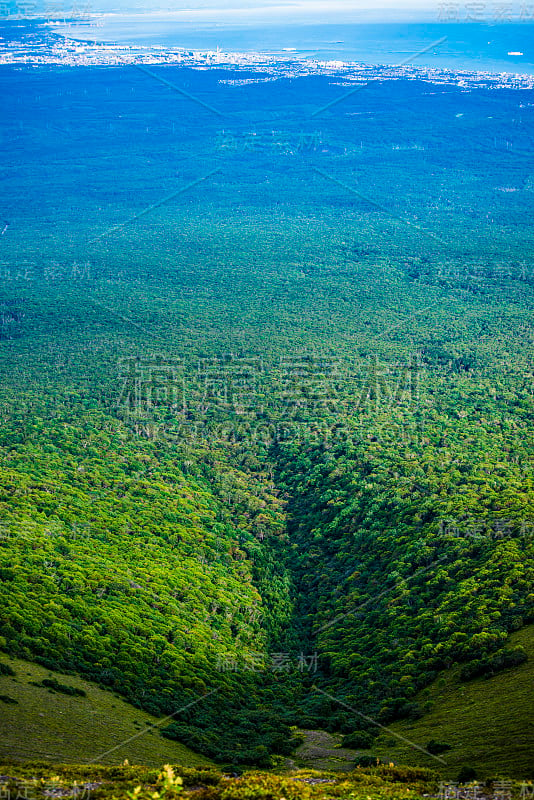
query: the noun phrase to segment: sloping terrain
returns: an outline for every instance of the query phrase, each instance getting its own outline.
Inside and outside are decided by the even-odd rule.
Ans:
[[[480,677],[467,681],[460,679],[460,667],[445,671],[428,687],[414,698],[426,712],[419,720],[392,722],[385,729],[370,725],[368,729],[378,734],[372,746],[357,749],[345,747],[342,735],[319,730],[299,730],[303,742],[286,762],[286,769],[303,768],[336,771],[350,771],[362,756],[382,762],[416,766],[433,770],[450,780],[455,781],[463,768],[470,768],[477,779],[485,780],[501,776],[532,780],[534,776],[534,692],[534,626],[530,625],[510,636],[508,647],[523,647],[528,659],[524,663],[488,677]],[[438,743],[437,756],[424,752],[432,742]]]
[[[78,677],[66,676],[20,659],[3,659],[1,663],[6,664],[14,671],[15,675],[0,674],[0,759],[12,759],[16,761],[37,760],[64,763],[86,763],[117,764],[127,759],[130,763],[157,766],[167,761],[189,767],[208,766],[211,762],[180,744],[160,736],[161,720],[133,707],[118,696]],[[70,695],[65,693],[66,689],[76,689],[84,694]],[[42,685],[43,680],[53,685]],[[54,681],[60,688],[53,689]]]
[[[416,698],[429,709],[420,720],[396,722],[389,726],[391,730],[425,749],[432,740],[451,746],[440,754],[444,763],[438,762],[387,733],[381,734],[370,752],[385,760],[434,768],[454,780],[464,765],[473,768],[480,779],[500,775],[534,779],[534,626],[530,625],[510,636],[510,646],[522,645],[528,656],[528,661],[518,666],[489,677],[481,677],[465,682],[460,680],[458,668],[446,671]]]
[[[428,711],[420,692],[445,671],[476,667],[486,659],[519,660],[507,637],[533,621],[534,536],[531,229],[525,207],[530,198],[526,124],[518,122],[500,160],[486,144],[510,137],[510,119],[530,119],[532,91],[466,91],[451,85],[441,98],[422,81],[378,81],[350,100],[374,111],[356,124],[352,106],[338,102],[320,120],[330,145],[304,153],[213,150],[222,123],[177,94],[170,107],[166,90],[120,66],[108,70],[1,70],[0,81],[9,101],[3,125],[18,137],[1,153],[10,223],[2,239],[0,361],[0,650],[45,668],[96,682],[158,717],[185,710],[165,727],[165,735],[225,764],[273,766],[272,756],[291,756],[293,726],[340,735],[358,731],[360,711],[388,725],[402,717],[409,726]],[[250,108],[260,109],[270,131],[286,111],[293,136],[320,96],[333,95],[327,80],[265,82],[252,88],[219,86],[216,73],[199,71],[188,77],[229,103],[237,133],[250,138]],[[60,149],[50,119],[63,119],[68,133]],[[505,704],[513,670],[487,682],[501,682]],[[209,188],[198,180],[213,167]],[[482,717],[488,738],[494,723]],[[495,740],[505,742],[503,720]],[[185,74],[169,66],[179,84]],[[505,183],[517,192],[494,192]],[[511,755],[515,738],[502,749]]]

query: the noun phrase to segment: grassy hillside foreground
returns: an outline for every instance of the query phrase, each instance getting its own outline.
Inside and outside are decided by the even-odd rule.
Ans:
[[[26,760],[31,759],[53,762],[90,762],[94,759],[103,764],[115,764],[127,759],[131,762],[155,766],[167,761],[191,767],[210,765],[210,761],[177,742],[162,737],[157,729],[146,729],[158,723],[158,719],[134,707],[115,695],[77,677],[67,676],[52,672],[32,663],[18,659],[2,660],[16,675],[0,675],[0,759]],[[74,687],[86,694],[71,696],[42,684],[43,680],[55,680],[62,686]]]
[[[441,753],[443,765],[410,746],[388,733],[382,735],[371,752],[384,759],[391,759],[398,763],[432,766],[452,779],[464,765],[473,768],[479,777],[503,774],[529,778],[534,778],[534,626],[530,625],[510,636],[509,646],[522,645],[529,657],[525,663],[488,678],[479,678],[466,682],[459,681],[459,667],[446,672],[419,695],[419,700],[430,709],[420,720],[393,723],[390,727],[391,731],[425,748],[431,740],[450,745],[450,749]]]
[[[534,626],[530,625],[510,636],[510,646],[522,645],[529,656],[525,663],[489,678],[480,678],[466,682],[460,681],[458,668],[446,672],[418,697],[419,701],[429,709],[421,720],[392,723],[377,739],[372,749],[356,751],[342,746],[342,736],[321,731],[301,731],[303,743],[286,763],[287,768],[308,771],[312,769],[348,774],[359,756],[370,755],[397,765],[408,765],[408,774],[415,774],[412,768],[428,768],[445,779],[454,780],[464,766],[475,770],[477,779],[486,780],[499,776],[532,779],[534,775],[534,702],[532,688],[534,684]],[[15,675],[0,675],[0,760],[15,762],[79,763],[81,753],[85,763],[118,764],[126,759],[131,763],[156,767],[165,761],[191,768],[212,768],[212,762],[177,742],[161,737],[157,728],[149,729],[162,721],[125,702],[115,695],[77,677],[65,676],[20,659],[1,660],[15,671]],[[399,736],[425,749],[432,740],[451,746],[435,759],[404,742]],[[85,695],[67,695],[63,691],[41,685],[45,679],[83,691]]]

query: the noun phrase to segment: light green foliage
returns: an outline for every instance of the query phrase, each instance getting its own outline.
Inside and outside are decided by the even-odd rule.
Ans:
[[[444,774],[451,780],[455,780],[463,766],[475,769],[477,779],[512,776],[533,780],[532,754],[534,747],[534,729],[530,723],[533,707],[532,687],[534,679],[534,626],[528,625],[510,637],[512,644],[523,646],[529,657],[527,662],[489,678],[481,677],[465,683],[461,679],[459,666],[443,671],[440,678],[416,696],[416,700],[427,711],[419,720],[404,720],[391,723],[389,732],[380,732],[371,751],[382,759],[390,759],[400,764],[423,764]],[[423,754],[393,735],[399,735],[423,748],[432,740],[447,743],[451,748],[442,754],[443,764]]]
[[[517,146],[498,159],[486,143],[509,135],[510,120],[530,115],[527,90],[430,92],[428,82],[379,80],[351,98],[324,113],[324,146],[311,153],[213,151],[220,121],[176,95],[172,108],[150,81],[131,84],[131,69],[103,70],[33,70],[3,71],[0,80],[20,82],[4,124],[22,132],[26,169],[20,169],[19,137],[5,150],[6,204],[20,215],[2,239],[2,327],[0,335],[0,648],[62,674],[60,684],[87,678],[166,721],[164,735],[237,770],[250,763],[266,769],[293,749],[292,726],[349,734],[367,728],[358,711],[388,724],[401,717],[413,724],[428,711],[419,693],[448,668],[499,672],[487,685],[529,666],[506,652],[508,636],[533,620],[534,487],[532,477],[532,236],[522,187],[531,170],[524,123],[513,128]],[[323,78],[234,86],[219,84],[217,72],[190,70],[186,80],[204,82],[229,105],[238,134],[247,134],[250,108],[261,108],[262,120],[286,118],[293,141],[310,109],[339,90]],[[130,405],[125,365],[170,363],[177,374],[169,394],[155,392],[149,407]],[[206,169],[221,167],[210,183],[156,204],[197,176],[202,146]],[[59,152],[47,121],[62,118],[73,134]],[[295,670],[298,657],[317,653],[317,673]],[[292,656],[291,673],[272,669],[272,653]],[[456,743],[447,732],[431,731],[422,739]],[[36,112],[35,95],[45,97],[46,125]],[[58,203],[36,173],[55,180]],[[4,700],[2,712],[18,708]]]
[[[140,785],[136,786],[133,790],[127,793],[128,800],[176,800],[182,791],[183,787],[183,780],[179,775],[175,775],[172,765],[166,764],[163,768],[157,779],[155,789],[149,790]]]

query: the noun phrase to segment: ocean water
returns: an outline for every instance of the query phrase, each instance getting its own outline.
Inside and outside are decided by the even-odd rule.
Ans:
[[[71,25],[57,29],[70,37],[151,47],[180,47],[197,50],[221,48],[224,52],[271,53],[283,57],[364,62],[370,64],[397,64],[408,60],[415,66],[434,67],[461,70],[534,74],[534,25],[529,22],[516,22],[508,24],[451,22],[414,23],[318,24],[252,25],[212,21],[191,22],[176,15],[133,15],[111,14],[102,16],[96,25]],[[415,55],[444,37],[445,41],[423,53]]]

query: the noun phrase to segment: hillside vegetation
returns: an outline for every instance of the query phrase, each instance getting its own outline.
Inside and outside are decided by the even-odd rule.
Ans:
[[[463,767],[471,767],[479,779],[500,775],[511,775],[533,779],[534,726],[532,719],[534,704],[532,689],[534,677],[534,627],[530,625],[510,637],[510,647],[521,646],[528,655],[528,661],[508,671],[489,677],[480,677],[467,682],[460,679],[461,670],[457,668],[446,671],[416,698],[428,711],[419,719],[392,723],[389,732],[381,732],[370,752],[383,760],[391,759],[397,763],[428,766],[437,769],[451,779],[455,779]],[[440,752],[444,763],[440,763],[410,746],[394,735],[396,734],[426,749],[431,741],[449,745]]]
[[[53,793],[67,797],[84,792],[97,800],[120,796],[145,800],[154,796],[169,800],[194,798],[198,800],[245,800],[256,797],[272,800],[283,796],[290,800],[309,800],[316,798],[331,800],[335,798],[368,796],[369,791],[378,799],[407,800],[437,788],[436,776],[429,770],[407,768],[400,770],[390,766],[366,771],[358,770],[341,777],[333,773],[321,773],[311,770],[299,771],[290,776],[281,776],[263,772],[251,772],[241,777],[229,776],[212,769],[194,769],[168,764],[156,769],[125,764],[113,767],[97,766],[58,765],[50,766],[35,761],[25,766],[8,764],[2,765],[2,786],[8,793],[26,786],[38,800]]]
[[[0,72],[9,102],[2,124],[19,135],[4,151],[6,201],[14,219],[2,237],[0,305],[0,647],[3,659],[15,657],[119,695],[136,709],[167,720],[163,736],[233,769],[280,766],[300,742],[296,727],[374,742],[377,726],[433,720],[448,696],[421,694],[443,675],[464,675],[466,699],[477,686],[502,687],[505,705],[513,682],[533,667],[524,642],[508,638],[534,622],[534,535],[531,230],[527,120],[533,112],[532,92],[472,90],[450,85],[438,96],[424,81],[382,81],[324,113],[323,145],[304,153],[214,150],[221,121],[177,94],[173,106],[146,76],[133,88],[131,69]],[[308,111],[340,89],[324,78],[245,85],[219,84],[218,72],[187,72],[187,79],[217,96],[241,136],[250,130],[249,108],[261,108],[269,127],[285,111],[290,134],[313,124]],[[465,760],[489,769],[484,750],[490,738],[501,750],[507,774],[524,776],[524,740],[505,742],[502,727],[483,716],[485,742],[473,736]],[[466,729],[449,730],[443,717],[442,737],[459,765]],[[49,117],[69,126],[60,154]],[[180,193],[204,168],[218,173]],[[494,152],[511,130],[516,147]],[[464,695],[451,683],[453,706]],[[28,156],[21,168],[19,146]]]
[[[179,743],[162,737],[159,730],[160,720],[139,709],[134,708],[117,695],[99,688],[93,683],[50,671],[35,664],[18,659],[0,662],[8,665],[14,674],[0,674],[0,760],[23,761],[39,760],[55,763],[84,763],[115,764],[126,759],[131,763],[157,766],[166,761],[189,767],[210,766],[209,760],[193,752]]]

